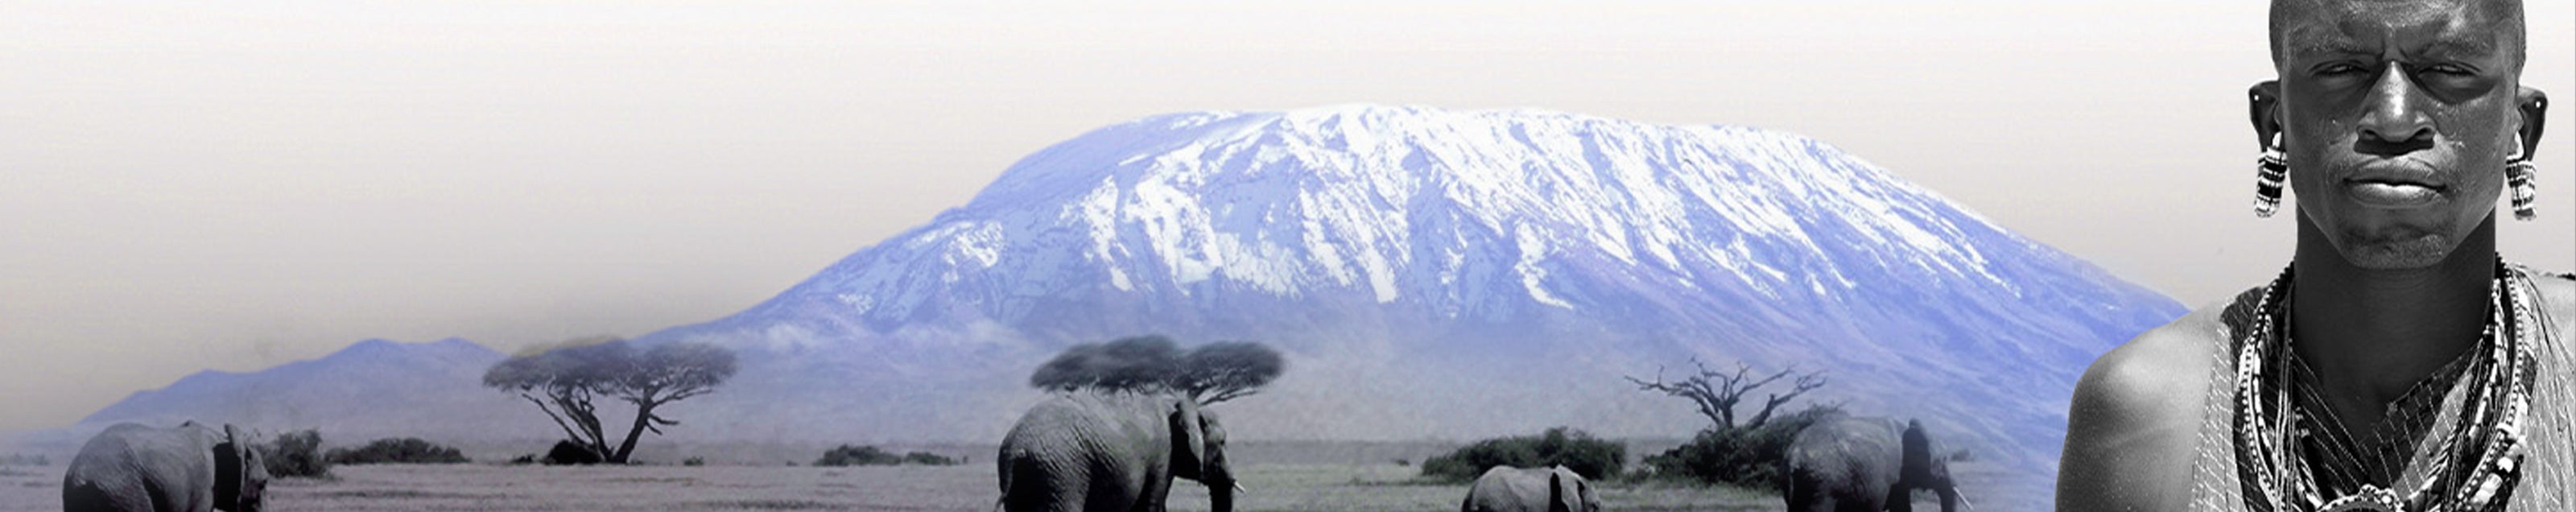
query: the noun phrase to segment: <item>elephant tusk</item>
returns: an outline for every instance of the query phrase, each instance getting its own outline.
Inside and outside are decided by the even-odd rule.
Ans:
[[[1249,493],[1248,489],[1241,485],[1239,481],[1231,482],[1232,490],[1239,494],[1247,494]]]

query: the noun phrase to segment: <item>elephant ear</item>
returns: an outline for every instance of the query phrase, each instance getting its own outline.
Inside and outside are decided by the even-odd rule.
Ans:
[[[1569,492],[1564,483],[1566,479],[1560,472],[1550,471],[1549,478],[1548,512],[1574,512],[1577,508],[1571,504],[1576,495]]]
[[[246,458],[243,457],[244,447],[238,440],[237,429],[231,425],[225,425],[222,439],[211,448],[215,471],[215,478],[212,491],[215,502],[226,510],[238,511]]]
[[[1205,435],[1201,427],[1200,413],[1194,400],[1183,397],[1177,400],[1168,417],[1172,446],[1172,472],[1174,476],[1197,480],[1201,478],[1203,465],[1205,461]]]
[[[1909,419],[1901,434],[1900,479],[1911,486],[1922,486],[1931,485],[1937,476],[1932,443],[1922,423],[1917,419]],[[1942,473],[1946,473],[1946,468],[1940,468]]]

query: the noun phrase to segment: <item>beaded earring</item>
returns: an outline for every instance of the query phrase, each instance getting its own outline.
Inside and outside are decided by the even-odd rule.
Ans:
[[[2517,141],[2515,152],[2507,157],[2506,166],[2506,173],[2511,195],[2511,205],[2516,220],[2529,221],[2536,218],[2535,206],[2537,191],[2535,180],[2535,168],[2528,154],[2521,150],[2521,145]]]
[[[2286,157],[2281,145],[2282,135],[2276,132],[2258,159],[2258,180],[2254,204],[2255,213],[2258,217],[2269,218],[2276,212],[2280,202],[2288,169]]]

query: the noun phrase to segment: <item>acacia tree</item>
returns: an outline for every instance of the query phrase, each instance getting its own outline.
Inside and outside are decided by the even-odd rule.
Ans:
[[[1174,388],[1204,405],[1213,404],[1258,393],[1259,389],[1284,372],[1285,362],[1278,352],[1266,346],[1251,342],[1219,342],[1197,347],[1181,357],[1178,371],[1171,383]]]
[[[1694,358],[1692,363],[1697,373],[1687,375],[1678,381],[1665,381],[1661,368],[1652,382],[1632,377],[1623,377],[1645,391],[1653,391],[1690,400],[1701,414],[1711,420],[1718,428],[1729,429],[1738,427],[1735,410],[1745,397],[1764,387],[1785,379],[1791,379],[1786,390],[1768,393],[1757,414],[1741,426],[1745,428],[1760,427],[1770,419],[1778,407],[1805,393],[1824,386],[1827,382],[1821,371],[1799,372],[1792,368],[1765,375],[1754,374],[1748,364],[1740,362],[1732,373],[1714,370]]]
[[[1061,391],[1092,389],[1116,391],[1167,390],[1183,394],[1205,406],[1253,394],[1285,371],[1285,361],[1277,351],[1257,342],[1218,342],[1183,351],[1167,336],[1145,335],[1097,343],[1076,344],[1040,366],[1030,377],[1031,387]]]
[[[624,340],[609,338],[591,344],[580,340],[551,350],[510,358],[492,366],[483,377],[483,385],[522,396],[545,412],[571,440],[611,463],[627,463],[638,440],[644,431],[662,434],[660,427],[679,424],[659,414],[659,406],[708,393],[738,370],[732,351],[700,343],[667,343],[640,350]],[[602,397],[628,402],[636,412],[622,440],[614,447],[595,406]]]

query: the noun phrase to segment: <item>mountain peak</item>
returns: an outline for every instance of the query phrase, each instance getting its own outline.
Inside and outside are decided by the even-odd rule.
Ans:
[[[1357,104],[1276,112],[1194,112],[1156,116],[1095,130],[1022,159],[966,206],[944,212],[934,223],[851,257],[785,297],[852,312],[877,331],[920,320],[986,317],[1013,324],[1046,307],[1032,302],[1098,286],[1100,293],[1192,298],[1225,289],[1257,292],[1279,300],[1339,298],[1412,307],[1443,317],[1502,318],[1543,307],[1582,312],[1591,299],[1572,274],[1615,271],[1678,283],[1752,288],[1768,296],[1834,293],[1885,275],[1883,282],[1947,281],[2007,291],[2014,286],[1982,265],[1990,246],[2036,247],[1935,195],[1828,145],[1796,135],[1732,126],[1662,126],[1533,109],[1456,112],[1424,107]],[[1960,243],[1984,236],[1996,244]]]

